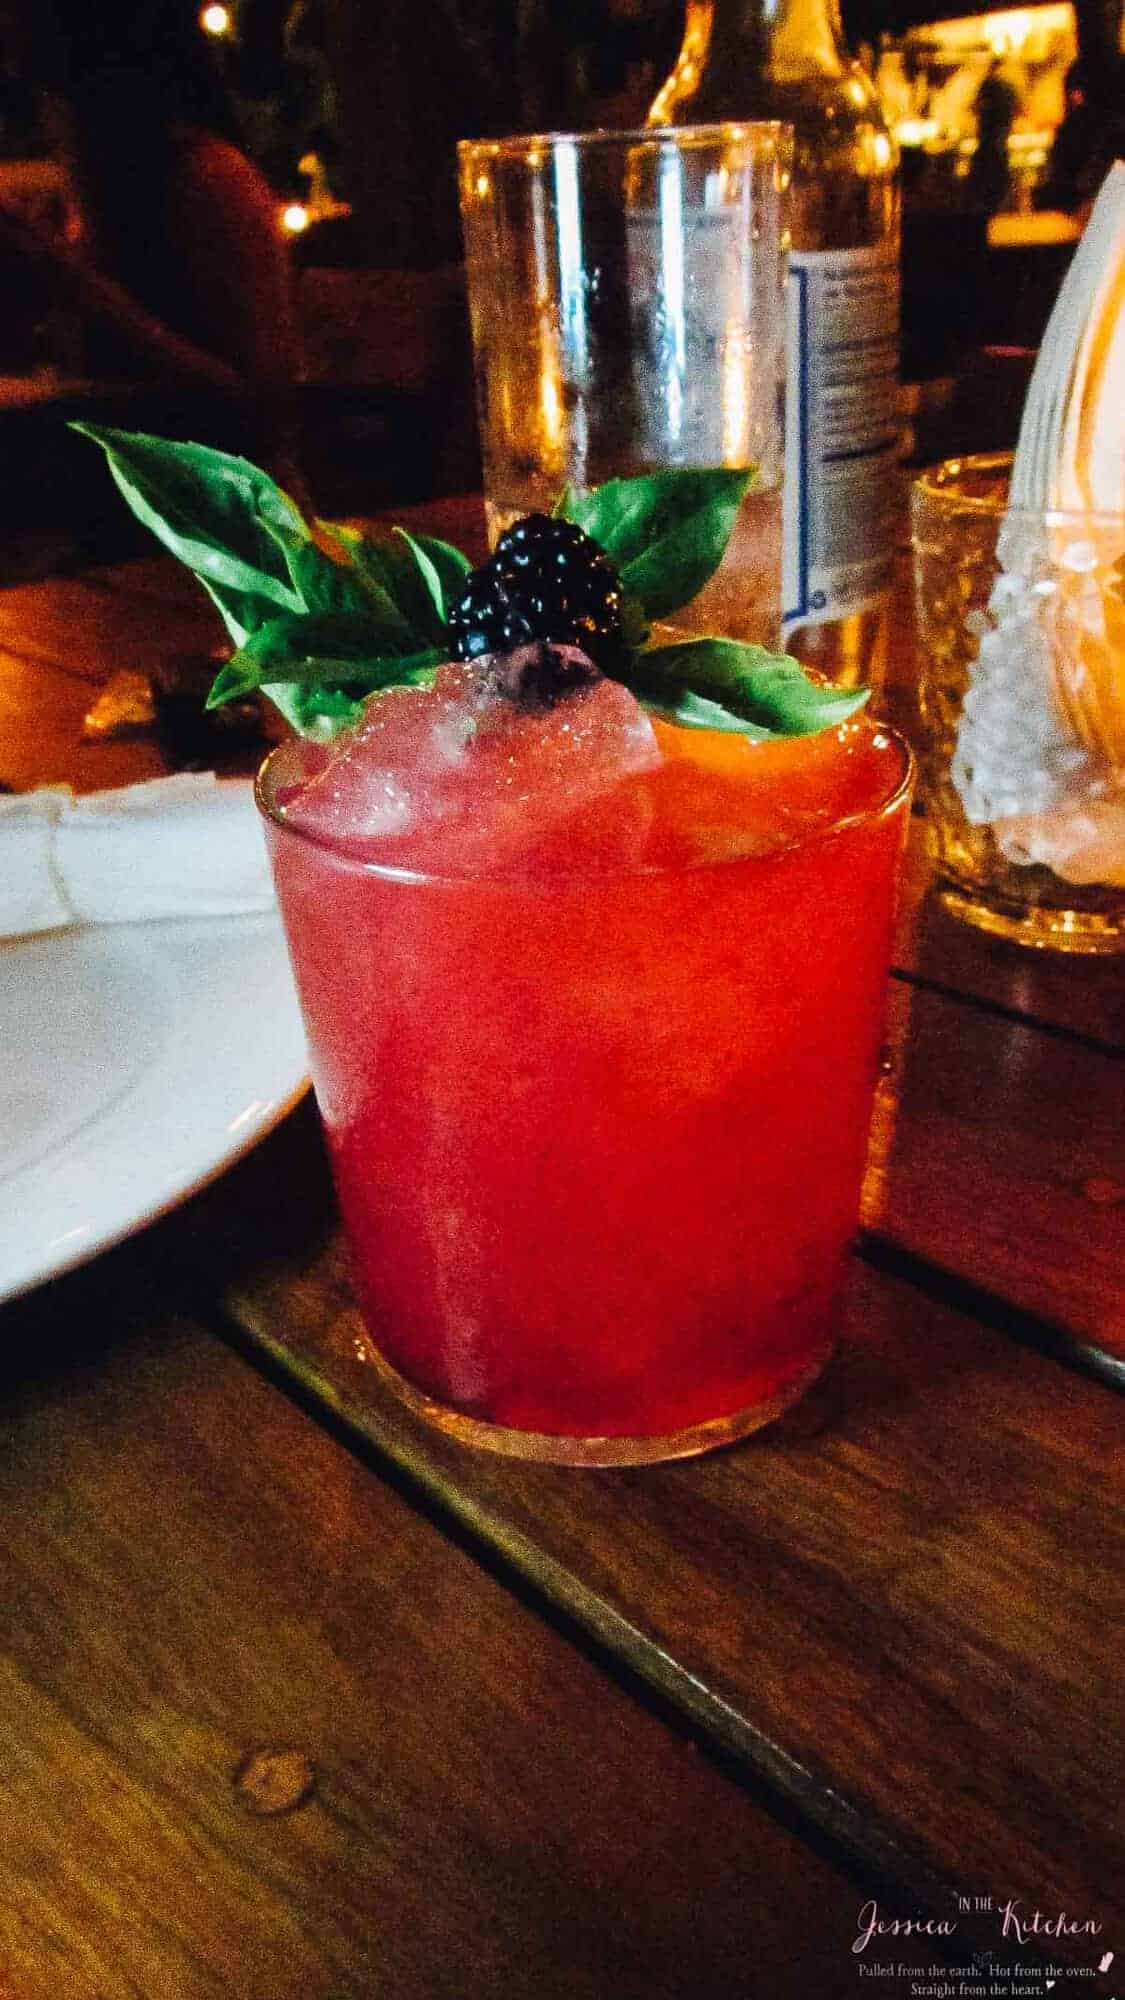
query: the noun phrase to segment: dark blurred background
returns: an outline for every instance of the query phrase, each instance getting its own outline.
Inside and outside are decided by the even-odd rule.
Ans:
[[[131,532],[94,459],[65,432],[61,418],[76,414],[209,441],[268,461],[299,495],[336,514],[473,487],[477,478],[452,149],[457,136],[640,123],[681,42],[683,0],[304,0],[112,0],[4,0],[0,7],[0,421],[5,477],[0,486],[0,581],[116,553]],[[938,406],[983,446],[1009,442],[1025,372],[1100,175],[1123,142],[1121,0],[1078,0],[938,19],[939,0],[848,0],[843,24],[851,53],[871,71],[902,153],[904,200],[904,422],[915,429]]]

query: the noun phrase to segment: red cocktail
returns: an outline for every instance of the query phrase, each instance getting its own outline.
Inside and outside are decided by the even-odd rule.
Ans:
[[[343,760],[306,742],[284,746],[263,770],[260,795],[360,1297],[374,1342],[410,1403],[463,1439],[526,1455],[587,1464],[637,1462],[692,1452],[750,1431],[795,1399],[826,1358],[857,1205],[881,1038],[895,876],[908,806],[908,756],[898,739],[861,718],[814,737],[764,743],[650,722],[615,682],[565,697],[528,739],[524,718],[468,735],[479,811],[416,778],[438,738],[454,761],[469,669],[443,669],[437,688],[378,697],[379,729]],[[596,770],[608,727],[621,768]],[[585,792],[571,783],[580,759],[596,772]]]

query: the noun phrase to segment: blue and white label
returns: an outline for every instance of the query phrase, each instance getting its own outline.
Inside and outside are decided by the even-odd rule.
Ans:
[[[900,436],[897,390],[899,342],[899,265],[897,240],[873,246],[835,251],[794,251],[790,255],[783,547],[784,629],[837,620],[876,605],[888,589],[895,531],[897,462]]]

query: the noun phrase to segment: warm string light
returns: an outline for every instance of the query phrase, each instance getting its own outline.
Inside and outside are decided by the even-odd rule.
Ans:
[[[300,203],[289,203],[281,212],[281,226],[287,233],[298,234],[307,229],[311,220],[308,208]]]
[[[199,17],[200,25],[205,32],[216,37],[222,37],[229,34],[232,26],[231,14],[227,6],[221,4],[221,0],[212,0],[212,4],[208,4],[202,9]]]

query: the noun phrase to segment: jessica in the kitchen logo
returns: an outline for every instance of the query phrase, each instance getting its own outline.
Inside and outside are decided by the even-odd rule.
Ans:
[[[1018,1945],[1038,1939],[1055,1941],[1083,1937],[1095,1938],[1101,1935],[1103,1926],[1093,1918],[1083,1919],[1071,1918],[1066,1911],[1044,1912],[1037,1908],[1029,1909],[1019,1898],[1010,1898],[1002,1905],[997,1905],[992,1897],[958,1897],[960,1913],[993,1913],[999,1925],[1000,1935]],[[873,1897],[861,1907],[852,1952],[859,1955],[865,1954],[873,1939],[918,1940],[943,1940],[954,1936],[958,1929],[958,1918],[933,1919],[920,1917],[884,1916]],[[1103,1963],[1098,1970],[1109,1969]]]

